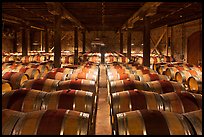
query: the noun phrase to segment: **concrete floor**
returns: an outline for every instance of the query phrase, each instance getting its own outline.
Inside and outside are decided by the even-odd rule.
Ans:
[[[101,64],[100,67],[99,85],[98,102],[97,111],[96,120],[95,135],[112,135],[112,131],[110,121],[110,106],[107,99],[108,94],[107,87],[107,82],[106,69],[104,64]]]

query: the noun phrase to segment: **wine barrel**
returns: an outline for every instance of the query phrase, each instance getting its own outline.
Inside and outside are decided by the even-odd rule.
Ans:
[[[8,67],[2,70],[2,76],[6,73],[8,72],[12,72],[12,69]]]
[[[176,72],[186,70],[189,68],[180,67],[182,66],[178,66],[176,67],[167,67],[165,72],[163,74],[168,76],[170,80],[175,80],[175,76]]]
[[[48,67],[45,65],[35,65],[31,66],[31,68],[35,68],[39,69],[40,73],[47,73],[48,71]]]
[[[79,72],[81,73],[74,73],[69,76],[69,79],[72,79],[70,80],[75,79],[84,79],[88,80],[97,81],[98,80],[98,76],[91,73]]]
[[[152,64],[162,63],[161,62],[161,61],[160,57],[156,56],[151,56],[152,61],[153,59]]]
[[[70,79],[69,78],[69,74],[67,74],[60,72],[48,72],[44,77],[44,79],[49,79],[62,80],[62,81]]]
[[[137,75],[125,73],[121,74],[116,74],[118,75],[108,74],[107,76],[109,81],[122,80],[126,79],[135,80],[139,80],[139,76]]]
[[[180,114],[170,112],[166,111],[150,110],[145,109],[141,110],[138,110],[121,113],[117,114],[117,126],[118,126],[117,130],[119,135],[190,135],[194,134],[190,125],[186,120],[184,120],[182,115]]]
[[[37,79],[38,78],[40,73],[39,69],[35,68],[32,68],[24,67],[20,69],[19,72],[22,72],[28,75],[29,79]]]
[[[33,79],[25,81],[21,87],[23,88],[32,89],[44,91],[48,92],[52,92],[57,90],[59,82],[60,82],[59,80],[47,79]]]
[[[166,69],[170,67],[174,67],[174,64],[166,64],[158,66],[157,72],[160,74],[161,74],[165,73],[163,72],[166,71]]]
[[[72,89],[80,90],[89,91],[95,93],[96,93],[97,89],[95,82],[96,84],[96,82],[91,80],[81,79],[72,79],[74,80],[59,81],[58,87],[57,90],[61,90]]]
[[[9,109],[2,109],[2,135],[12,135],[13,129],[18,121],[18,120],[24,116],[25,116],[25,113],[17,111],[16,111]]]
[[[39,55],[35,55],[33,58],[32,62],[41,62],[46,61],[46,56]]]
[[[149,88],[149,90],[152,90],[150,91],[156,92],[160,94],[171,92],[178,92],[185,91],[185,86],[184,88],[183,84],[173,81],[159,80],[155,81],[146,82]]]
[[[169,80],[169,79],[166,75],[156,74],[152,73],[154,74],[149,73],[151,74],[146,74],[139,76],[137,77],[139,77],[139,81],[147,82],[151,81],[162,80]]]
[[[118,58],[118,62],[123,63],[128,63],[129,61],[129,59],[127,57],[123,56],[119,56]]]
[[[131,74],[129,70],[125,69],[107,69],[107,75],[115,75],[122,74],[120,75],[125,74]]]
[[[53,68],[52,71],[55,72],[61,72],[65,74],[72,74],[74,70],[69,68]]]
[[[21,58],[21,62],[24,63],[29,63],[33,61],[33,56],[31,56],[27,55],[29,56],[24,56]]]
[[[149,69],[141,69],[135,70],[135,74],[138,75],[143,76],[141,75],[148,74],[159,74],[157,72],[152,69],[148,68]]]
[[[61,59],[61,63],[64,64],[74,64],[74,55],[69,55],[67,56],[62,56]]]
[[[192,95],[194,94],[187,91],[184,92],[173,92],[169,93],[161,94],[162,99],[163,97],[164,107],[165,111],[169,111],[177,113],[184,113],[194,111],[201,109],[202,109],[202,98],[201,94],[200,97]]]
[[[40,65],[45,65],[46,67],[47,65],[48,71],[51,71],[54,67],[53,61],[47,61],[43,62],[40,62]]]
[[[202,110],[196,110],[198,111],[194,111],[183,114],[184,117],[188,119],[187,120],[191,123],[193,130],[194,128],[195,134],[196,135],[202,135]]]
[[[168,63],[164,62],[157,62],[159,63],[154,63],[153,66],[153,70],[157,71],[160,75],[159,68],[161,66],[166,66],[164,65]]]
[[[121,80],[111,81],[109,85],[110,86],[109,89],[109,93],[112,93],[122,91],[135,89],[144,90],[149,90],[149,87],[147,83],[145,82],[140,81],[136,80],[129,80],[125,79],[127,80]]]
[[[87,113],[80,112],[71,110],[61,109],[57,109],[55,110],[42,110],[30,112],[25,114],[25,116],[20,118],[16,124],[12,131],[12,135],[87,135],[88,133],[88,126],[89,114]]]
[[[111,106],[112,112],[111,110],[112,114],[111,114],[113,118],[112,124],[113,122],[113,125],[115,120],[116,122],[116,114],[123,112],[127,112],[130,111],[146,109],[153,110],[164,110],[164,108],[163,103],[159,94],[157,93],[145,91],[134,89],[136,90],[123,91],[115,93],[112,94],[112,108]]]
[[[29,79],[27,74],[20,72],[7,72],[1,77],[5,80],[8,80],[11,84],[13,89],[17,89],[21,87],[23,83],[27,81]]]
[[[12,70],[12,72],[19,72],[21,68],[24,68],[26,66],[22,64],[17,64],[15,63],[11,66],[10,67]]]
[[[202,75],[200,76],[192,76],[188,78],[187,83],[187,84],[189,91],[196,93],[202,93]]]
[[[112,94],[113,112],[115,114],[122,112],[125,112],[135,110],[147,109],[158,110],[162,110],[164,109],[162,99],[161,101],[160,94],[154,92],[146,91],[135,89],[133,90],[131,90],[114,93]]]
[[[72,89],[68,90],[64,90],[53,92],[51,92],[45,95],[43,103],[42,102],[41,110],[54,109],[67,109],[72,110],[89,113],[90,115],[91,116],[92,116],[93,110],[93,104],[94,98],[93,93],[84,91],[82,90],[75,90]]]
[[[202,72],[201,71],[191,70],[184,70],[182,71],[176,72],[175,75],[175,80],[180,83],[186,83],[189,77],[192,76],[201,76],[202,78]]]
[[[39,91],[39,90],[21,89],[16,89],[18,90],[13,90],[9,92],[7,92],[3,95],[2,96],[2,109],[9,109],[17,111],[26,112],[31,112],[36,110],[40,110],[42,102],[43,102],[43,97],[45,96],[46,92]]]
[[[7,68],[10,68],[8,67],[12,65],[12,63],[5,62],[4,64],[2,61],[2,71]]]
[[[7,80],[2,79],[2,93],[7,92],[12,90],[12,87],[11,83]]]
[[[96,75],[98,75],[99,71],[98,68],[91,69],[87,68],[77,68],[76,70],[75,68],[72,74],[75,73],[90,73]]]
[[[12,62],[16,61],[15,57],[13,56],[5,56],[2,58],[2,62]]]

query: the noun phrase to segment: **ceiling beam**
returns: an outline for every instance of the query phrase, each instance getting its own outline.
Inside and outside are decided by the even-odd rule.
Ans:
[[[71,14],[61,3],[57,2],[44,2],[46,3],[48,7],[48,10],[51,14],[56,15],[61,15],[63,19],[64,18],[70,20],[72,22],[77,25],[77,27],[84,29],[85,29],[84,25],[82,25],[80,21]]]
[[[162,5],[162,2],[146,2],[139,10],[134,13],[132,17],[131,16],[125,24],[123,24],[122,29],[128,28],[132,28],[134,27],[134,23],[141,19],[145,16],[151,16],[155,14],[156,14],[157,8],[161,3]]]
[[[10,15],[3,13],[2,14],[2,20],[5,21],[13,23],[20,24],[30,25],[30,23],[29,22],[24,20]]]
[[[42,18],[42,19],[47,21],[50,22],[55,22],[51,19],[47,18],[43,16],[28,9],[22,6],[18,5],[18,3],[13,5],[16,5],[14,6],[21,9],[35,16]]]
[[[16,24],[19,24],[25,27],[27,27],[25,26],[40,30],[44,30],[44,28],[39,27],[33,24],[28,21],[26,21],[24,20],[10,15],[2,13],[2,20],[8,22]]]

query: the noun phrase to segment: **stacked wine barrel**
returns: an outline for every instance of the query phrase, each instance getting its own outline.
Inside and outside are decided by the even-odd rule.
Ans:
[[[198,135],[202,134],[202,95],[193,93],[188,91],[182,83],[175,81],[171,80],[167,75],[158,73],[157,70],[153,70],[149,68],[134,62],[126,64],[118,63],[107,64],[108,90],[109,93],[110,113],[112,128],[112,133],[116,135],[184,135]],[[175,62],[174,64],[180,64]],[[173,126],[177,125],[177,127]]]
[[[95,130],[96,111],[98,95],[98,81],[99,67],[97,63],[89,62],[85,62],[80,66],[72,68],[54,68],[52,61],[48,60],[52,55],[48,57],[46,56],[41,56],[38,54],[32,53],[27,57],[21,58],[22,62],[13,62],[9,60],[2,64],[2,112],[3,116],[2,123],[2,131],[3,135],[70,135],[85,135],[94,134]],[[64,63],[68,63],[66,59]]]
[[[170,80],[175,81],[176,81],[183,84],[188,91],[191,92],[195,93],[202,94],[202,66],[198,66],[187,63],[177,62],[173,62],[175,63],[157,64],[157,67],[155,67],[156,71],[158,71],[158,73],[168,76]]]

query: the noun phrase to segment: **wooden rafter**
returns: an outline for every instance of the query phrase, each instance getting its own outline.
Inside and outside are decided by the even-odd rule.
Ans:
[[[85,28],[77,18],[76,18],[65,8],[64,7],[61,3],[57,2],[45,2],[48,6],[48,10],[51,14],[56,15],[61,15],[63,19],[64,18],[65,18],[71,21],[72,22],[73,22],[80,28]]]
[[[157,7],[163,2],[146,2],[138,11],[134,13],[132,17],[130,17],[126,23],[121,27],[124,28],[128,28],[126,27],[130,28],[133,28],[135,22],[139,20],[145,16],[151,16],[157,13],[156,12]]]

